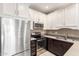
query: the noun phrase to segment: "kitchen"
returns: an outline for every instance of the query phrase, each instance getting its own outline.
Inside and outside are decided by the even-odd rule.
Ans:
[[[0,4],[0,29],[1,27],[0,32],[1,36],[0,37],[1,38],[0,43],[1,41],[0,48],[0,55],[3,56],[79,56],[78,49],[79,51],[79,44],[78,46],[79,42],[79,3],[2,3],[4,4]],[[7,34],[8,33],[10,34]]]
[[[38,25],[37,29],[32,26],[32,29],[36,29],[34,30],[33,31],[33,35],[36,31],[36,34],[37,32],[41,33],[41,37],[43,37],[42,39],[43,41],[39,44],[44,44],[42,45],[44,49],[42,49],[38,51],[37,50],[37,55],[42,56],[46,56],[44,55],[48,56],[52,55],[53,56],[57,55],[58,56],[64,55],[65,56],[74,56],[78,55],[78,36],[79,38],[78,30],[78,26],[79,28],[78,23],[78,8],[79,8],[78,4],[73,4],[75,3],[71,4],[65,4],[67,5],[60,4],[64,6],[60,7],[59,9],[54,3],[55,7],[55,8],[57,7],[57,10],[55,9],[52,13],[51,10],[53,8],[54,8],[53,4],[49,4],[48,5],[50,6],[47,6],[45,4],[41,4],[32,5],[31,8],[34,9],[34,12],[41,11],[43,14],[41,17],[40,14],[42,13],[37,14],[40,15],[38,16],[35,14],[37,16],[36,18],[31,15],[32,19],[37,19],[35,20],[34,21],[39,24],[39,27]],[[41,30],[39,30],[40,25],[40,24],[39,23],[45,24],[43,26],[44,26],[42,30],[42,27],[40,28]],[[60,41],[60,44],[59,42],[55,43],[57,42],[53,40],[56,39],[54,40]],[[46,6],[46,9],[45,8],[44,6],[43,8],[44,5]],[[37,34],[35,36],[39,37]],[[37,37],[37,42],[38,42],[38,38]],[[44,12],[46,15],[44,16]],[[51,7],[50,5],[51,5],[53,6]],[[48,52],[50,51],[51,53]],[[45,10],[47,9],[49,10]],[[52,40],[50,39],[54,39]],[[55,48],[54,46],[55,44]],[[59,4],[58,5],[59,7]],[[38,11],[35,11],[36,10]],[[54,54],[51,54],[52,53]]]

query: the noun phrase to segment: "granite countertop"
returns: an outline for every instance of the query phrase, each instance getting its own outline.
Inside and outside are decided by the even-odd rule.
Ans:
[[[64,37],[67,35],[63,34],[57,34],[53,33],[51,34],[46,34],[44,35],[53,36],[57,36],[55,37],[59,36]]]
[[[78,35],[68,34],[63,34],[55,33],[49,34],[51,33],[47,34],[45,35],[47,35],[59,37],[66,37],[72,39],[79,39],[79,36]]]
[[[42,35],[45,37],[52,38],[56,40],[65,41],[66,42],[70,42],[74,43],[75,42],[71,39],[69,39],[65,40],[64,37],[58,37],[47,35]]]

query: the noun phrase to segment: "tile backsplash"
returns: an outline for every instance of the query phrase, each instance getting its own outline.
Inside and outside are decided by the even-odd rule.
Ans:
[[[62,29],[54,30],[46,30],[46,34],[52,34],[50,35],[54,34],[58,34],[65,35],[72,37],[76,37],[79,38],[79,30],[66,28],[60,28]]]

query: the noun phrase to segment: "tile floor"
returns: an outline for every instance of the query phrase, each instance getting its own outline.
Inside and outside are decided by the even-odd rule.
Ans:
[[[40,53],[39,52],[37,56],[56,56],[54,54],[50,52],[43,49]],[[29,50],[27,51],[22,52],[24,53],[20,53],[14,56],[30,56],[30,54]]]
[[[26,50],[28,51],[25,51],[21,53],[14,55],[15,56],[30,56],[30,50]]]
[[[48,51],[47,51],[42,54],[38,56],[55,56],[55,55]]]
[[[37,56],[38,56],[46,52],[48,50],[42,49],[41,48],[37,50]]]

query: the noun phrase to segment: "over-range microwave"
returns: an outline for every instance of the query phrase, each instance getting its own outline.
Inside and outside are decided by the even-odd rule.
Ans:
[[[42,30],[44,26],[44,24],[40,23],[35,23],[34,21],[33,25],[33,29],[41,29]]]

